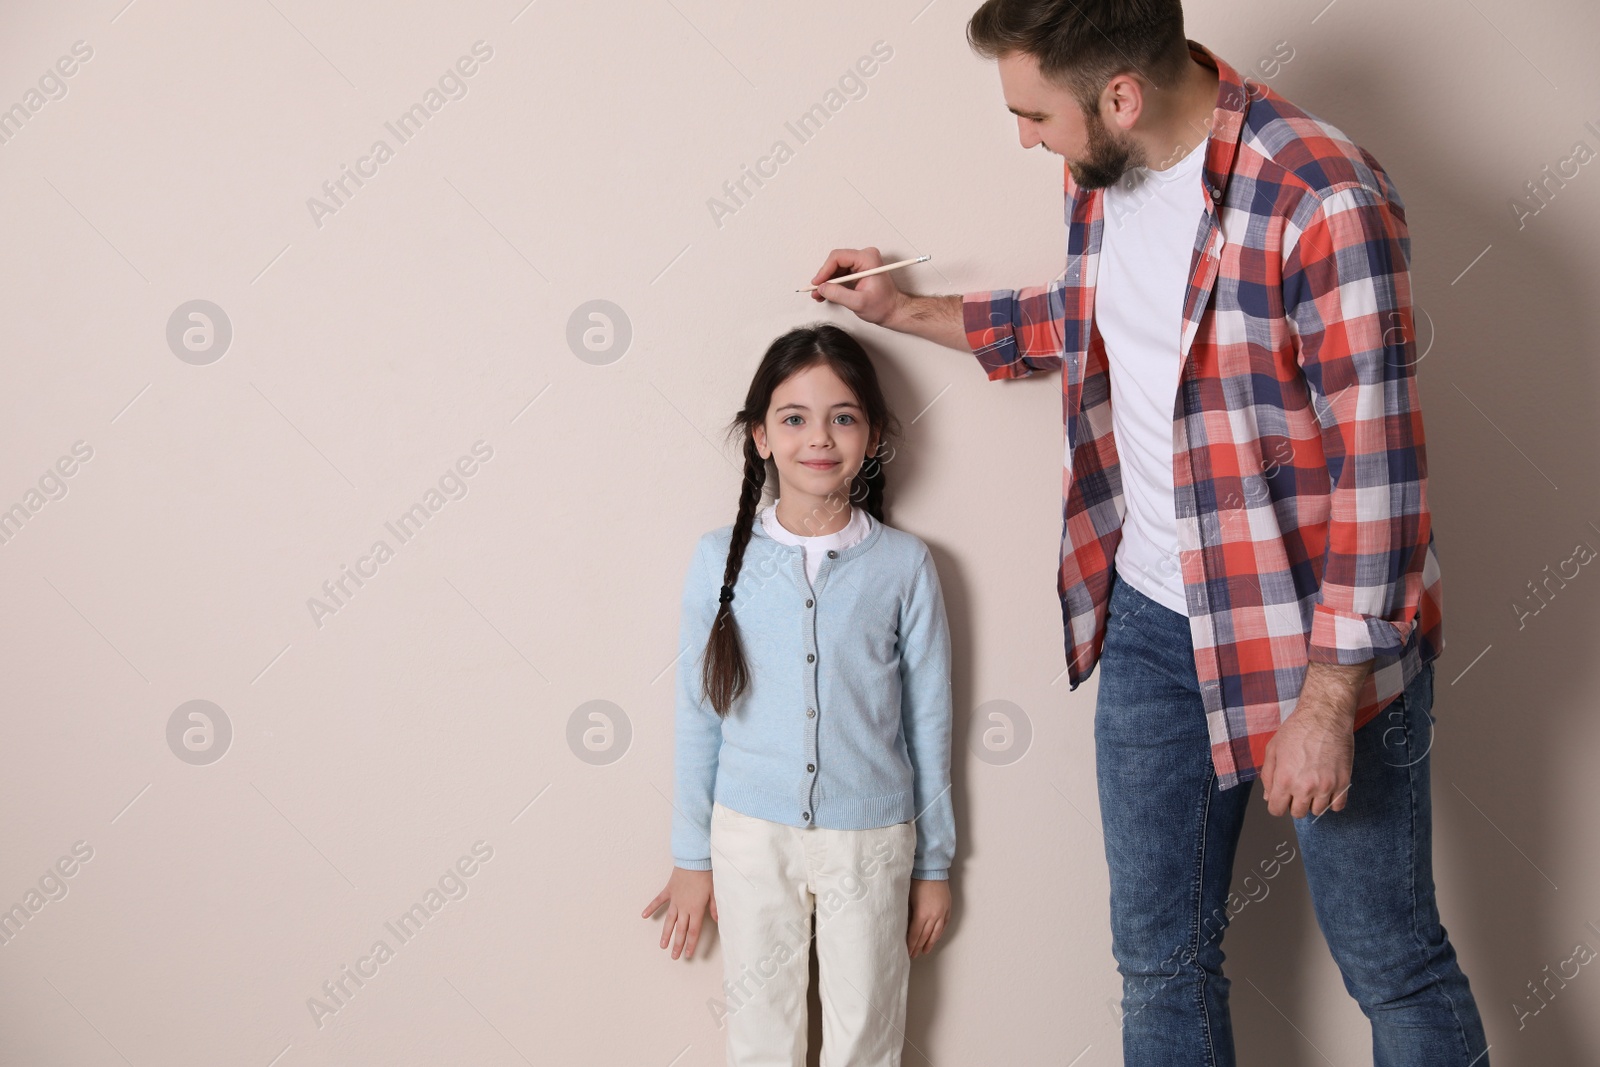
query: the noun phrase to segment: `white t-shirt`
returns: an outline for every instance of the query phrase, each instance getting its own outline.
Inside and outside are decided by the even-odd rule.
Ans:
[[[759,520],[773,539],[783,544],[804,546],[805,567],[808,584],[813,584],[827,551],[847,548],[859,542],[870,532],[872,519],[864,508],[852,504],[850,518],[842,529],[830,534],[807,536],[792,533],[776,519],[776,502],[759,512]]]
[[[1135,167],[1104,192],[1104,223],[1093,314],[1107,351],[1112,395],[1113,431],[1120,463],[1126,508],[1114,564],[1118,575],[1147,596],[1181,614],[1188,614],[1178,554],[1173,483],[1174,415],[1177,398],[1184,302],[1196,236],[1205,208],[1200,172],[1209,140],[1202,140],[1188,155],[1163,171]]]

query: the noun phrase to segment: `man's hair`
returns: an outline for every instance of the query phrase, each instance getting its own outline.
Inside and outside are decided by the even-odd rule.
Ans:
[[[1087,113],[1094,113],[1100,93],[1112,77],[1132,70],[1159,88],[1171,88],[1179,81],[1189,57],[1180,0],[986,0],[968,20],[967,41],[975,52],[990,60],[1012,53],[1025,53],[1035,57],[1043,78],[1070,91]]]

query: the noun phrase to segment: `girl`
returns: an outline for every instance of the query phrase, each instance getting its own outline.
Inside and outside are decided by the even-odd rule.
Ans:
[[[805,1064],[809,944],[817,939],[824,1063],[899,1067],[910,957],[931,951],[949,920],[948,870],[955,846],[950,786],[950,641],[940,585],[928,548],[917,536],[883,525],[883,445],[899,432],[868,357],[855,338],[827,324],[789,331],[770,345],[729,431],[743,440],[745,468],[737,521],[700,537],[685,583],[676,694],[676,794],[671,843],[675,870],[643,915],[668,904],[660,945],[692,958],[707,906],[723,937],[725,982],[710,1011],[727,1036],[729,1065]],[[758,509],[773,474],[779,490],[774,505]]]

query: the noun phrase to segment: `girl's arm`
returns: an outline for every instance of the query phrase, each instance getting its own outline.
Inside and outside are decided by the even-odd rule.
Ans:
[[[912,878],[932,880],[947,880],[955,845],[953,808],[950,792],[951,736],[952,730],[951,641],[941,588],[931,555],[925,549],[909,595],[902,604],[900,620],[902,723],[914,772],[917,840]]]
[[[667,903],[660,944],[663,949],[671,946],[673,960],[685,955],[692,960],[701,931],[703,913],[709,908],[713,922],[718,918],[711,868],[709,836],[714,787],[721,736],[721,719],[699,697],[700,661],[718,604],[708,578],[707,539],[703,537],[697,547],[684,584],[675,698],[675,777],[671,845],[675,865],[667,884],[641,913],[646,919]]]
[[[718,605],[718,588],[712,581],[708,552],[709,540],[703,537],[697,546],[684,585],[680,630],[680,653],[677,663],[675,706],[675,792],[671,850],[675,866],[688,870],[708,871],[712,868],[709,836],[717,763],[721,740],[721,719],[701,695],[701,667],[703,654]]]

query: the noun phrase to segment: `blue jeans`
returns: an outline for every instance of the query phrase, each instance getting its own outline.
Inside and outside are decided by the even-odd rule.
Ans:
[[[1230,893],[1235,853],[1255,780],[1224,790],[1217,788],[1187,617],[1145,596],[1114,574],[1095,716],[1097,776],[1110,880],[1113,951],[1124,985],[1122,1025],[1124,1063],[1133,1067],[1234,1067],[1235,1058],[1221,940],[1228,922],[1287,865],[1302,861],[1318,922],[1347,989],[1372,1024],[1374,1067],[1489,1067],[1479,1010],[1437,913],[1432,872],[1428,749],[1432,738],[1433,663],[1427,664],[1403,693],[1356,732],[1352,779],[1344,810],[1293,819],[1299,853],[1286,841],[1271,858],[1253,861],[1240,893]]]

